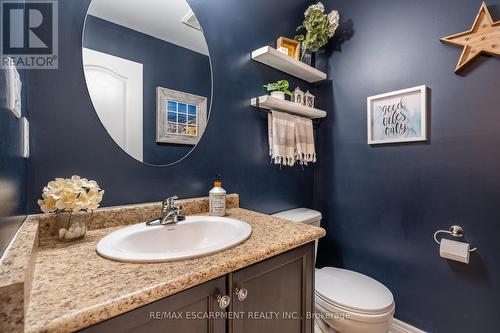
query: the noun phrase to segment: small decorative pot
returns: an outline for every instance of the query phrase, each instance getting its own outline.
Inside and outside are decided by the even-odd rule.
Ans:
[[[273,91],[272,93],[271,91],[271,96],[284,100],[285,100],[285,93],[283,92],[277,91]]]
[[[87,229],[87,219],[91,214],[82,212],[78,213],[61,212],[56,214],[56,227],[58,231],[58,236],[60,240],[65,241],[71,241],[79,239],[84,237],[86,233]]]

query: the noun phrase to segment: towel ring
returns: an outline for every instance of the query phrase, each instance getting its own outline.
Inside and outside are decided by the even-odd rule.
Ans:
[[[463,237],[464,235],[464,231],[462,227],[455,225],[452,226],[448,229],[450,230],[439,230],[434,233],[434,239],[436,243],[440,245],[441,244],[438,240],[437,238],[438,234],[443,233],[449,234],[454,237],[459,238]],[[469,250],[469,252],[473,252],[477,250],[477,247],[474,248]]]

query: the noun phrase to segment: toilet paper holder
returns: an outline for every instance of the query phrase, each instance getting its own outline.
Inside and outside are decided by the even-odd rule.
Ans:
[[[441,244],[437,237],[440,233],[444,233],[449,234],[454,237],[459,238],[463,237],[464,235],[464,231],[462,227],[455,225],[452,226],[448,229],[450,230],[439,230],[434,233],[434,239],[436,242],[436,243],[440,245]],[[477,249],[477,247],[469,250],[471,252],[476,251]]]

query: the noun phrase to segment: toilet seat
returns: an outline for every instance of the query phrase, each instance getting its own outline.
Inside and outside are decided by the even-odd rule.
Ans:
[[[326,267],[316,271],[315,288],[316,297],[321,301],[322,306],[328,310],[343,310],[355,314],[373,316],[385,315],[394,311],[394,301],[393,296],[389,289],[379,282],[365,275],[355,272],[343,269],[330,267]]]
[[[386,309],[378,311],[374,311],[368,312],[350,308],[334,302],[328,299],[325,299],[321,294],[315,293],[316,302],[316,307],[321,307],[322,312],[335,313],[349,313],[349,317],[356,318],[362,321],[379,321],[382,317],[382,319],[389,315],[390,316],[394,314],[395,308],[395,304],[393,303]]]
[[[360,322],[369,323],[375,323],[384,322],[391,318],[395,311],[395,306],[394,304],[389,308],[387,312],[383,312],[376,314],[367,314],[362,312],[350,310],[350,309],[334,304],[327,302],[316,293],[315,307],[317,311],[324,314],[328,314],[331,318],[325,318],[322,320],[330,324],[334,321],[345,319],[352,320]]]

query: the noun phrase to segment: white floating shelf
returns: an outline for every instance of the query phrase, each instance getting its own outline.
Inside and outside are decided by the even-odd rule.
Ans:
[[[256,97],[251,99],[251,105],[263,109],[280,111],[312,119],[322,118],[326,117],[327,113],[325,111],[305,106],[292,102],[284,100],[274,97],[267,95]]]
[[[319,70],[297,60],[269,46],[265,46],[252,52],[252,59],[289,74],[309,82],[315,82],[327,79],[327,74]]]

